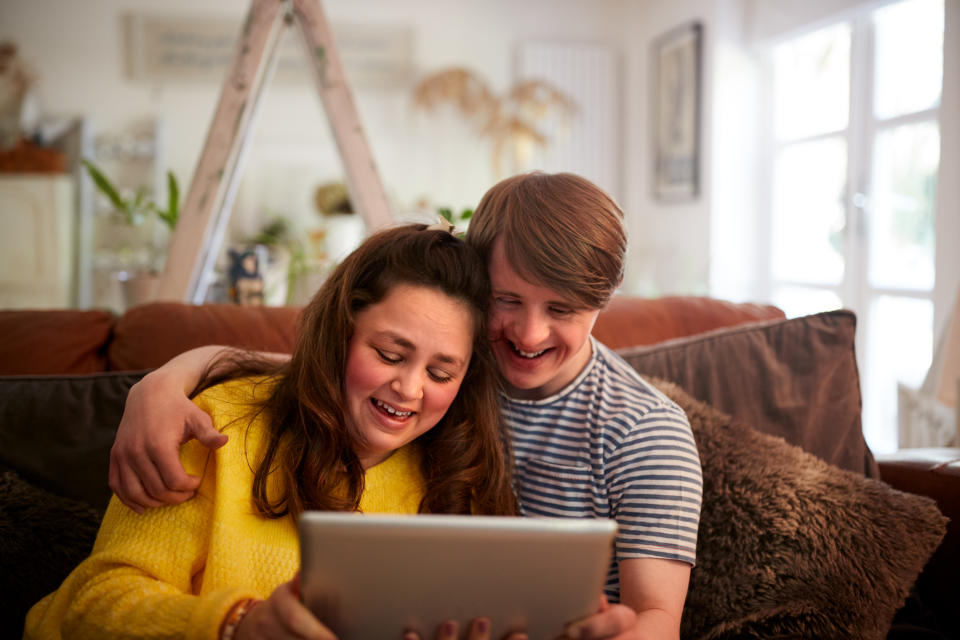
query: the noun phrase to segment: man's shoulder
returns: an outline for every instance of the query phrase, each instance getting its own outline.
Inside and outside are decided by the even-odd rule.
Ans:
[[[597,346],[596,353],[595,373],[592,391],[609,411],[628,421],[639,421],[650,416],[662,416],[673,417],[686,423],[686,415],[678,405],[655,387],[622,358],[612,350],[601,343],[595,342]]]

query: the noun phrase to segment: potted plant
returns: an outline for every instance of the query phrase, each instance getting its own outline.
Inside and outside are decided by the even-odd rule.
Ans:
[[[81,159],[85,169],[96,187],[110,202],[115,221],[119,224],[130,228],[145,229],[149,233],[141,234],[135,241],[145,243],[146,258],[138,261],[132,261],[128,268],[121,271],[118,276],[122,284],[124,300],[128,308],[155,298],[159,277],[165,263],[167,235],[175,229],[179,216],[179,183],[171,171],[167,171],[167,204],[163,208],[155,202],[147,188],[142,186],[129,195],[123,193],[90,159]],[[159,232],[155,227],[159,223]]]

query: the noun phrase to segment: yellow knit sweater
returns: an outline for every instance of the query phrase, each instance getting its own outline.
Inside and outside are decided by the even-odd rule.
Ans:
[[[268,393],[270,384],[252,384],[250,379],[230,382],[209,389],[197,397],[197,404],[213,416],[214,426],[230,435],[229,443],[212,453],[193,440],[182,447],[181,458],[188,472],[204,476],[196,497],[182,504],[153,509],[140,516],[112,497],[90,557],[80,564],[56,591],[39,602],[27,613],[25,639],[90,638],[163,638],[216,639],[221,622],[233,604],[247,597],[267,598],[277,586],[291,579],[299,567],[299,548],[294,518],[266,519],[255,513],[251,497],[253,475],[251,462],[262,443],[263,419],[258,417],[247,430],[249,407]],[[415,513],[424,492],[416,445],[408,445],[380,464],[367,470],[360,507],[363,512]]]

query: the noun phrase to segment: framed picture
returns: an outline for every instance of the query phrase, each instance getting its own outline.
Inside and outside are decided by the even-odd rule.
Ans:
[[[668,32],[654,41],[652,54],[653,68],[653,123],[654,161],[653,192],[655,199],[663,201],[681,201],[695,199],[700,193],[700,117],[702,50],[703,29],[701,23],[691,23]]]

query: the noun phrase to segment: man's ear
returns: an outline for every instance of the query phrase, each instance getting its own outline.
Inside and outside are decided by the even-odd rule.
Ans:
[[[616,285],[610,295],[605,302],[600,308],[599,311],[603,312],[608,308],[611,302],[616,295],[622,285],[623,279],[622,273]]]

